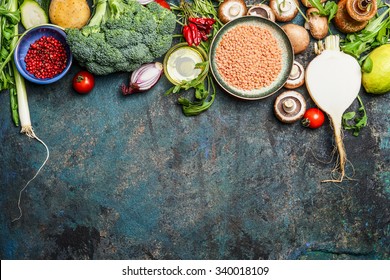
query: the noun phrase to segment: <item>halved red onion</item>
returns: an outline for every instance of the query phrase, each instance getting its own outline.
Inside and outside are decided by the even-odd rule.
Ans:
[[[130,82],[129,86],[122,85],[122,91],[123,95],[128,95],[137,92],[141,92],[146,91],[150,89],[157,83],[161,76],[163,72],[163,65],[159,62],[155,62],[144,64],[139,68],[132,73],[130,77]]]

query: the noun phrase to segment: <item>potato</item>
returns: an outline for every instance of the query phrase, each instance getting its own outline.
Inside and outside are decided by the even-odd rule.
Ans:
[[[49,11],[49,16],[51,23],[58,25],[64,28],[80,28],[86,25],[91,15],[91,11],[89,6],[86,0],[52,0],[50,4]]]

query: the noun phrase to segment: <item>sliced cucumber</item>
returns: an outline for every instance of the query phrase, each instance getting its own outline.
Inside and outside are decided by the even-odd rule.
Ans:
[[[37,25],[44,24],[48,23],[48,17],[44,10],[41,7],[36,1],[32,0],[24,0],[23,4],[20,6],[21,16],[21,21],[23,25],[26,29],[28,29]]]

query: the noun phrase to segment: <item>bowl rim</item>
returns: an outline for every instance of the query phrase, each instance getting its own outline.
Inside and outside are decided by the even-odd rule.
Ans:
[[[36,84],[48,84],[56,82],[65,76],[71,67],[73,62],[73,56],[68,45],[64,47],[69,48],[69,54],[68,58],[67,67],[60,73],[52,78],[48,79],[39,79],[31,76],[26,73],[27,71],[22,66],[18,57],[18,51],[20,47],[20,44],[24,37],[33,31],[42,28],[47,28],[59,32],[66,40],[65,28],[51,23],[41,24],[37,25],[25,30],[19,38],[16,44],[13,55],[15,65],[20,75],[21,75],[27,80]]]
[[[238,93],[234,92],[222,84],[214,68],[213,62],[214,60],[212,56],[213,50],[216,46],[216,42],[221,39],[219,38],[224,31],[228,30],[231,25],[239,24],[241,22],[245,24],[245,22],[256,21],[272,26],[283,36],[288,47],[287,51],[291,57],[288,61],[289,65],[288,66],[289,72],[291,71],[295,58],[292,45],[287,35],[281,27],[281,26],[274,22],[270,20],[258,16],[250,15],[244,15],[246,16],[239,17],[230,21],[221,27],[213,38],[212,42],[210,44],[210,49],[208,54],[208,58],[210,65],[210,70],[214,78],[222,89],[229,94],[240,99],[245,100],[255,100],[264,99],[271,96],[280,90],[284,85],[288,77],[287,77],[285,82],[280,84],[280,85],[267,94],[262,95],[248,96],[242,95]]]
[[[165,71],[164,72],[165,75],[169,81],[170,82],[174,85],[180,85],[180,83],[179,83],[172,78],[169,74],[167,70],[167,63],[170,56],[175,50],[186,47],[189,48],[193,49],[200,54],[203,60],[203,62],[208,60],[208,55],[204,49],[200,46],[193,46],[195,45],[189,46],[186,42],[182,42],[180,43],[174,44],[166,53],[164,57],[163,63]],[[206,72],[202,74],[205,78],[206,77],[209,71],[206,71]],[[199,80],[200,83],[204,78],[200,79]]]

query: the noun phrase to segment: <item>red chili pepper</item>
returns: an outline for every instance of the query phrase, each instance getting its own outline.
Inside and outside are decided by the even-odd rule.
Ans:
[[[190,22],[188,25],[189,26],[192,33],[193,41],[196,46],[198,46],[200,44],[201,40],[201,36],[199,30],[195,24]]]
[[[193,46],[192,45],[194,42],[193,38],[192,31],[188,25],[187,25],[183,27],[183,35],[186,41],[189,46]]]
[[[212,25],[217,21],[215,19],[211,18],[206,18],[207,25],[213,26]]]
[[[211,18],[195,18],[192,17],[188,18],[189,21],[197,25],[208,25],[212,26],[216,21],[215,19]]]
[[[199,24],[204,25],[208,24],[206,22],[206,18],[198,18],[190,17],[188,18],[189,22],[196,24],[197,25]]]
[[[203,30],[199,30],[201,37],[201,38],[203,41],[207,41],[208,39],[208,37],[205,31]]]

